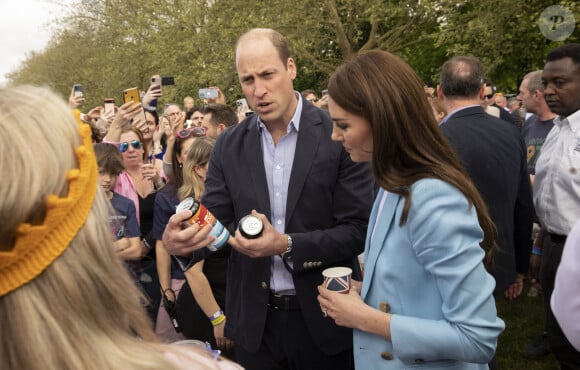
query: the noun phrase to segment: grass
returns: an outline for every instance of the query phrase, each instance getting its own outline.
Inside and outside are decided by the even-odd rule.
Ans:
[[[538,338],[539,334],[543,332],[544,318],[544,314],[543,299],[541,295],[534,297],[528,297],[527,293],[529,289],[529,285],[524,285],[524,291],[520,297],[513,302],[509,302],[499,297],[496,302],[499,317],[503,319],[506,324],[506,328],[500,337],[496,354],[496,357],[499,370],[557,370],[558,366],[552,354],[544,357],[538,360],[530,360],[523,357],[522,352],[529,344]]]

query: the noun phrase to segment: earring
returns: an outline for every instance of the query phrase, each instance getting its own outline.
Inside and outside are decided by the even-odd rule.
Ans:
[[[179,167],[180,169],[184,166],[183,165],[182,163],[179,163]]]

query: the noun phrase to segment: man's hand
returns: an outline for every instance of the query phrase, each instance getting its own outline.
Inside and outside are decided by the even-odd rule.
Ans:
[[[235,239],[230,239],[229,243],[234,248],[240,252],[251,257],[262,257],[276,255],[283,253],[287,248],[288,241],[286,236],[278,232],[270,223],[265,215],[253,210],[252,215],[256,216],[262,221],[264,228],[261,236],[254,239],[247,239],[242,236],[238,230],[236,230]]]
[[[184,210],[171,216],[163,234],[162,241],[167,251],[170,255],[185,256],[189,256],[193,252],[209,245],[216,240],[214,236],[208,236],[213,226],[207,225],[201,229],[197,223],[183,229],[183,222],[192,217],[192,212],[189,210]]]
[[[523,287],[524,275],[520,274],[517,274],[515,282],[510,285],[505,291],[504,294],[505,298],[509,300],[514,300],[522,293]]]

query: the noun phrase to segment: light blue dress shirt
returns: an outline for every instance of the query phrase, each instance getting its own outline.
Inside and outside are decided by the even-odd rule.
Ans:
[[[281,233],[285,233],[286,215],[286,207],[289,183],[296,147],[302,109],[302,97],[298,92],[294,92],[298,100],[298,104],[295,112],[287,128],[286,134],[275,145],[271,134],[259,117],[257,121],[261,135],[261,140],[265,170],[268,187],[271,209],[270,220],[274,228]],[[270,288],[271,290],[281,294],[295,294],[295,289],[291,273],[286,268],[280,256],[271,256],[271,265]]]

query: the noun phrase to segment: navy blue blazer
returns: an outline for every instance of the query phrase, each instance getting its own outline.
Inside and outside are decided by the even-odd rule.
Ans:
[[[527,171],[527,161],[525,145],[520,137],[519,130],[505,121],[487,114],[480,106],[474,106],[457,111],[444,123],[440,126],[442,132],[455,150],[485,202],[497,229],[496,241],[501,250],[495,255],[495,262],[490,271],[496,280],[496,294],[502,294],[507,287],[515,281],[516,272],[524,274],[528,272],[533,216],[533,206],[531,185]]]
[[[352,348],[352,330],[335,325],[333,321],[322,316],[317,298],[317,286],[322,283],[322,269],[333,266],[350,266],[356,269],[357,255],[363,251],[366,229],[373,201],[373,183],[370,165],[363,163],[354,163],[340,143],[331,141],[332,124],[328,113],[304,101],[287,198],[285,231],[293,238],[293,279],[304,319],[315,342],[323,353],[332,355]],[[268,216],[271,212],[260,134],[256,116],[252,116],[227,130],[219,136],[210,159],[202,203],[225,225],[235,224],[254,209]],[[250,353],[259,349],[267,316],[270,279],[271,257],[251,258],[232,249],[227,278],[227,318],[225,334]]]

